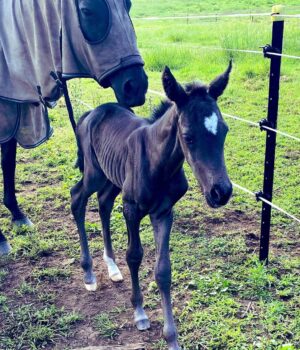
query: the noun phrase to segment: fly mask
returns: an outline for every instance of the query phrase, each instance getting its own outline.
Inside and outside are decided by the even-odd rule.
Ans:
[[[60,77],[67,79],[82,77],[93,78],[100,84],[107,88],[105,80],[109,75],[121,69],[134,65],[143,65],[144,63],[137,49],[135,33],[124,0],[53,0],[49,1],[31,0],[6,0],[0,2],[0,102],[4,100],[0,120],[11,117],[11,102],[21,104],[21,110],[24,104],[30,104],[29,108],[18,114],[16,121],[19,125],[26,124],[30,130],[28,121],[20,122],[20,118],[28,118],[33,121],[39,119],[38,123],[45,126],[41,130],[47,131],[47,135],[41,135],[35,140],[21,140],[20,145],[31,147],[39,144],[50,136],[51,130],[47,125],[49,124],[46,107],[53,105],[62,95],[61,84],[53,78]],[[9,132],[0,131],[0,143],[16,135],[17,128],[15,123]]]

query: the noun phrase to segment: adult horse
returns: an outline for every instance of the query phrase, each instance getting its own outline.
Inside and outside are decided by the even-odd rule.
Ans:
[[[144,104],[148,83],[143,67],[144,63],[137,49],[135,33],[129,15],[131,0],[53,0],[49,1],[29,0],[6,0],[0,2],[0,138],[2,156],[2,167],[4,183],[4,203],[11,213],[13,223],[17,225],[32,225],[30,221],[19,207],[15,193],[16,143],[26,148],[36,147],[48,139],[52,132],[49,122],[47,108],[52,107],[62,95],[68,79],[83,77],[93,78],[105,88],[112,87],[120,104],[130,107]],[[2,232],[0,230],[0,255],[8,254],[11,248]]]

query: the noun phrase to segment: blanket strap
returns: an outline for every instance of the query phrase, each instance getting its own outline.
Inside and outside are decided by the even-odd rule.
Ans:
[[[62,87],[65,100],[69,116],[70,121],[74,132],[76,135],[76,121],[75,121],[73,109],[69,94],[66,80],[64,79],[61,80],[62,84]]]
[[[50,74],[52,78],[53,78],[58,86],[62,89],[64,96],[69,117],[74,133],[76,133],[76,121],[75,121],[73,109],[71,101],[68,90],[67,84],[67,80],[62,78],[62,77],[61,73],[56,73],[52,71]]]

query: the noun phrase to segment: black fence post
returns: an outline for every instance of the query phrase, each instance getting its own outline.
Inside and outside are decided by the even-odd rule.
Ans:
[[[282,54],[284,26],[284,22],[283,18],[278,16],[281,10],[280,6],[274,6],[272,9],[273,30],[272,28],[272,45],[267,45],[264,49],[265,58],[266,57],[270,58],[271,62],[270,72],[269,89],[268,115],[266,120],[262,121],[262,124],[277,129],[277,123],[279,98],[281,63],[281,56],[272,55],[272,53]],[[271,202],[273,195],[274,170],[275,166],[276,138],[276,133],[268,130],[266,130],[266,149],[265,158],[264,177],[263,192],[261,196]],[[263,202],[262,206],[261,225],[260,254],[260,260],[265,261],[268,265],[269,248],[271,221],[271,206]]]

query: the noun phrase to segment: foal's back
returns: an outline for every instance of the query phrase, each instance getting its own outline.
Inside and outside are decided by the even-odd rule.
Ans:
[[[107,178],[115,185],[121,188],[125,177],[125,169],[128,153],[129,141],[136,133],[140,133],[145,126],[149,125],[149,121],[145,119],[137,117],[133,112],[128,109],[122,107],[116,103],[109,103],[100,106],[90,112],[83,115],[78,124],[77,130],[77,134],[80,146],[83,152],[85,166],[92,161],[91,167],[95,166],[95,160]],[[134,152],[134,149],[129,151]]]

